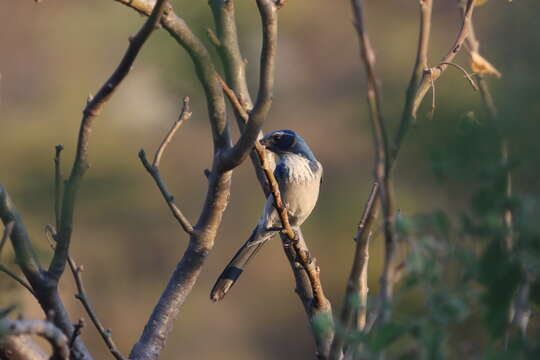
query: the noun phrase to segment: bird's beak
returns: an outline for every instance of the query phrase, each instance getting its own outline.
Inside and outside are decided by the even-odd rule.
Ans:
[[[261,145],[266,148],[268,145],[268,138],[265,137],[265,138],[260,139],[259,141],[260,145]]]

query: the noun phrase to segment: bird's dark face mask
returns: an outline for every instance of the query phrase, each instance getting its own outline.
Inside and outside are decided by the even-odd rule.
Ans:
[[[296,137],[295,133],[289,130],[280,130],[272,133],[264,137],[260,142],[265,148],[271,151],[279,154],[280,153],[290,152],[296,144]]]

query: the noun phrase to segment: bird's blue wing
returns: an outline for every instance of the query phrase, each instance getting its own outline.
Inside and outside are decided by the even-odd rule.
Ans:
[[[274,171],[274,176],[279,185],[280,191],[282,191],[284,184],[287,182],[289,175],[288,169],[284,164],[278,163]]]

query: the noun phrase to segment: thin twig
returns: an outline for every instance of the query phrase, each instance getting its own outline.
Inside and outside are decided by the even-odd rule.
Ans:
[[[26,289],[33,295],[35,296],[36,295],[32,288],[31,287],[25,280],[21,278],[16,274],[8,268],[2,264],[0,264],[0,272],[2,272],[6,274],[6,275],[10,277]]]
[[[71,238],[75,208],[75,201],[83,176],[88,166],[88,143],[94,119],[100,114],[106,102],[110,99],[114,92],[129,72],[141,48],[159,23],[166,6],[166,0],[157,0],[150,16],[135,36],[130,39],[130,43],[121,61],[109,79],[105,82],[96,95],[88,101],[83,111],[83,116],[80,127],[75,159],[70,176],[66,184],[64,193],[60,223],[58,230],[58,243],[48,270],[48,275],[57,282],[64,270],[69,252],[69,247]]]
[[[474,81],[470,75],[463,67],[458,64],[451,62],[441,62],[441,64],[451,65],[452,66],[463,72],[464,75],[471,85],[474,91],[478,91],[479,90],[477,85]]]
[[[68,360],[70,355],[70,350],[68,344],[68,339],[64,333],[51,322],[42,320],[16,320],[2,319],[0,322],[0,333],[14,336],[25,335],[36,335],[42,337],[48,341],[53,349],[53,353],[50,360]]]
[[[5,244],[11,235],[12,232],[15,225],[15,221],[13,220],[8,222],[7,222],[4,227],[4,229],[1,240],[0,241],[0,255],[1,255],[3,248]]]
[[[186,96],[183,100],[182,110],[180,114],[158,148],[155,154],[153,159],[152,166],[158,168],[162,156],[166,148],[174,136],[176,132],[185,120],[187,120],[191,117],[192,113],[189,105],[190,99]]]
[[[68,263],[74,278],[77,289],[76,299],[80,301],[89,317],[103,339],[112,355],[118,360],[127,360],[120,352],[113,340],[111,331],[103,326],[96,314],[86,294],[81,274],[83,270],[83,266],[78,266],[72,258],[68,256]],[[72,336],[72,342],[76,341],[75,330]]]
[[[74,331],[72,335],[70,340],[69,345],[70,351],[73,347],[76,339],[81,335],[82,329],[85,325],[84,321],[81,317],[77,323],[74,327]]]
[[[469,34],[470,20],[472,16],[474,8],[474,0],[467,0],[467,3],[465,7],[462,25],[455,41],[451,48],[448,52],[438,64],[430,69],[432,71],[426,71],[429,69],[425,69],[423,76],[417,89],[412,108],[412,116],[415,117],[418,109],[427,92],[431,86],[431,80],[436,81],[446,69],[461,49],[464,42]]]
[[[183,103],[182,111],[177,119],[159,146],[154,156],[152,164],[148,162],[145,151],[141,149],[139,153],[139,157],[143,165],[149,174],[151,175],[163,196],[174,217],[175,217],[185,232],[189,234],[193,233],[193,227],[188,219],[183,214],[176,204],[173,196],[170,194],[161,178],[159,167],[160,160],[168,145],[183,122],[191,117],[192,113],[189,104],[189,97],[185,97]]]

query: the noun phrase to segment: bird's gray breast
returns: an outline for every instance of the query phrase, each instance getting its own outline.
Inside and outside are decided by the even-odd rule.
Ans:
[[[275,173],[283,200],[288,207],[290,221],[292,226],[299,226],[305,221],[312,211],[316,204],[318,198],[322,172],[322,166],[317,160],[310,160],[302,156],[294,154],[288,154],[280,158],[276,167]]]

